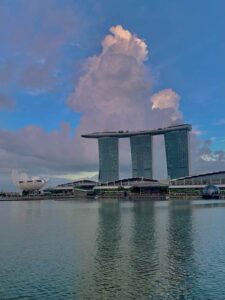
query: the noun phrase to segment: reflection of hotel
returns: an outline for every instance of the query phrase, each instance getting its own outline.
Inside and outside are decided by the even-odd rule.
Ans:
[[[189,166],[189,131],[191,131],[191,125],[185,124],[182,125],[172,126],[165,128],[159,128],[155,130],[136,131],[128,132],[130,131],[107,132],[99,132],[87,134],[83,134],[82,137],[89,138],[97,138],[99,147],[99,181],[102,182],[114,181],[119,179],[119,159],[118,138],[130,138],[130,142],[132,162],[132,177],[138,177],[153,178],[153,171],[152,164],[153,166],[152,147],[152,137],[155,135],[164,135],[166,155],[168,176],[172,179],[190,175],[189,174],[190,169]]]

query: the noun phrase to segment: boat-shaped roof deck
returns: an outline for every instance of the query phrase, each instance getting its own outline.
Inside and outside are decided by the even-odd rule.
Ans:
[[[88,138],[95,138],[108,137],[127,138],[132,136],[143,135],[158,135],[165,134],[172,131],[178,131],[185,130],[190,131],[192,130],[192,126],[188,124],[182,124],[180,125],[171,126],[164,128],[160,128],[151,130],[135,131],[122,131],[102,132],[97,132],[86,134],[82,134],[81,137]]]

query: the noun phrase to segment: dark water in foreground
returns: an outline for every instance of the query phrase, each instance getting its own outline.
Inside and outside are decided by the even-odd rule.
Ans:
[[[106,200],[105,202],[48,201],[24,202],[0,202],[0,299],[143,299],[225,299],[225,202],[220,200],[216,201],[164,202],[114,202]]]

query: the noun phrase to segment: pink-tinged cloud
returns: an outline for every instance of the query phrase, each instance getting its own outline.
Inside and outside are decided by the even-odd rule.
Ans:
[[[74,92],[70,96],[67,103],[72,110],[82,112],[82,117],[79,125],[77,129],[77,143],[81,143],[78,136],[83,133],[96,131],[113,130],[141,130],[166,126],[170,125],[174,123],[174,116],[179,113],[178,106],[167,109],[159,110],[153,110],[150,102],[152,83],[151,75],[145,65],[149,51],[145,42],[121,26],[117,26],[111,27],[110,32],[102,41],[102,49],[101,53],[88,59],[85,64],[84,74],[79,80]],[[121,170],[127,169],[130,163],[129,146],[126,142],[121,140],[120,145],[120,152]],[[98,161],[97,150],[97,144],[94,149],[89,146],[89,140],[81,141],[90,151],[96,153],[96,158]]]
[[[75,134],[72,139],[70,129],[67,124],[62,125],[60,130],[49,133],[36,126],[28,126],[16,132],[5,130],[0,130],[0,146],[1,170],[22,169],[29,173],[34,170],[39,174],[50,174],[86,171],[96,171],[98,167],[98,155],[97,140],[80,139],[80,134],[94,131],[113,130],[141,130],[167,126],[179,121],[182,122],[182,115],[179,109],[180,96],[171,89],[162,90],[153,95],[151,90],[153,81],[145,65],[149,51],[145,42],[121,26],[115,26],[110,29],[110,33],[102,40],[102,50],[98,55],[91,57],[85,62],[83,74],[79,79],[74,91],[68,98],[67,105],[73,110],[82,114],[80,123],[76,130]],[[219,165],[222,169],[224,153],[212,153],[210,145],[204,146],[193,134],[191,143],[194,172],[214,168]],[[130,177],[130,158],[128,141],[121,142],[120,152],[121,166],[122,173]],[[162,170],[163,141],[157,141],[156,154],[154,164],[157,170]],[[36,76],[32,77],[32,67],[27,74],[26,80],[40,88],[40,81],[36,80]],[[205,156],[216,157],[216,161],[205,161]],[[162,178],[161,174],[157,173],[155,178]]]
[[[182,118],[182,115],[179,109],[180,97],[179,95],[170,88],[171,89],[165,89],[160,91],[156,93],[151,96],[152,108],[153,109],[158,109],[160,110],[169,109],[173,110],[173,114],[172,118],[175,122],[176,121]]]
[[[111,34],[108,35],[103,39],[102,43],[103,49],[103,53],[109,49],[110,48],[115,46],[116,50],[114,50],[118,52],[124,53],[124,49],[126,49],[126,53],[129,54],[134,57],[139,61],[143,61],[147,59],[148,51],[146,43],[142,40],[137,37],[127,30],[124,29],[121,25],[117,25],[110,28],[110,30]]]
[[[68,102],[69,107],[75,111],[83,112],[81,122],[78,128],[79,133],[96,130],[126,130],[151,128],[154,126],[165,126],[170,124],[173,120],[172,107],[171,111],[161,112],[152,110],[149,100],[151,95],[152,79],[144,63],[147,58],[148,52],[146,43],[135,35],[118,25],[110,29],[111,33],[104,38],[102,42],[103,47],[101,53],[88,59],[85,65],[84,74],[79,80],[75,90],[70,96]],[[164,118],[159,118],[159,113]]]
[[[180,110],[180,96],[171,88],[164,89],[152,95],[151,92],[153,81],[148,71],[145,66],[145,62],[148,58],[149,51],[145,42],[121,26],[115,26],[110,29],[111,33],[104,38],[102,42],[102,52],[98,55],[88,59],[86,63],[84,75],[80,79],[75,90],[69,97],[68,104],[73,110],[82,112],[82,116],[81,121],[77,129],[78,134],[86,132],[108,130],[138,130],[161,127],[184,122],[182,113]],[[200,172],[206,170],[214,170],[219,168],[225,168],[225,163],[221,161],[222,154],[219,155],[212,151],[210,147],[205,148],[204,143],[199,140],[194,132],[191,136],[191,141],[192,173]],[[159,140],[155,139],[155,159],[154,163],[156,171],[155,174],[158,178],[166,176],[165,171],[162,167],[162,155],[165,155],[163,139]],[[125,142],[121,141],[120,154],[122,168],[127,169],[130,162],[129,145]],[[207,151],[211,151],[210,155],[217,158],[209,163],[204,158]],[[93,148],[87,144],[91,141],[86,140],[85,146],[92,152],[97,152],[97,147]],[[77,141],[79,144],[79,138],[77,135]],[[220,164],[218,162],[220,158]]]
[[[18,169],[32,170],[32,167],[38,171],[43,173],[44,172],[53,171],[57,172],[87,171],[87,164],[83,164],[84,160],[87,156],[84,146],[81,152],[80,146],[75,139],[70,137],[71,129],[68,124],[61,124],[60,130],[56,130],[49,133],[37,126],[31,125],[24,128],[16,132],[5,130],[0,130],[0,148],[3,156],[8,155],[12,160],[2,162],[2,167],[9,165],[13,168]],[[96,162],[90,154],[89,161],[89,166],[93,171],[93,165],[96,169]]]

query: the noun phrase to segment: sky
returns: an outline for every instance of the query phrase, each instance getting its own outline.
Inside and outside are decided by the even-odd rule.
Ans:
[[[225,4],[223,0],[200,0],[196,1],[136,0],[111,1],[105,0],[66,0],[1,0],[0,7],[0,190],[12,189],[11,171],[15,169],[31,176],[43,176],[48,178],[51,184],[79,178],[96,176],[98,168],[97,141],[82,140],[79,134],[100,130],[137,130],[150,129],[185,122],[193,125],[193,133],[191,137],[192,173],[220,170],[225,169],[225,18]],[[160,137],[155,143],[155,178],[166,178],[163,141]],[[120,177],[128,176],[130,172],[130,157],[128,141],[122,141],[120,146]]]

